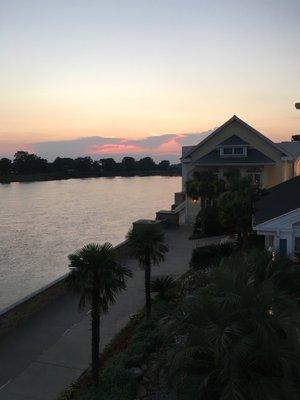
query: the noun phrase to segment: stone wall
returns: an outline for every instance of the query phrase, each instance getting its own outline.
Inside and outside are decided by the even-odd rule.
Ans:
[[[179,226],[179,213],[175,213],[174,211],[165,210],[161,210],[156,213],[156,218],[158,221],[162,221],[164,226],[167,228],[170,227],[170,228]]]
[[[34,314],[42,309],[56,299],[66,293],[67,289],[66,280],[68,274],[66,274],[52,282],[15,303],[8,307],[0,311],[0,337],[3,336],[13,329],[20,325]],[[114,247],[114,251],[118,260],[120,260],[128,257],[130,251],[127,240]]]

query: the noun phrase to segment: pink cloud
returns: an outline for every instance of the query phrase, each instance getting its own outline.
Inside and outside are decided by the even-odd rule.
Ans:
[[[92,145],[87,147],[86,153],[95,155],[96,154],[149,154],[149,147],[128,143],[127,140],[120,140],[120,143],[113,143],[97,145]],[[156,146],[152,146],[151,151],[154,154],[180,154],[181,148],[181,144],[177,141],[177,137],[167,140],[167,141]]]
[[[117,144],[106,144],[98,146],[99,145],[90,146],[87,151],[87,153],[94,154],[111,154],[136,153],[140,153],[142,154],[148,150],[144,148],[143,147],[124,143],[119,143]]]
[[[163,143],[154,149],[154,152],[158,154],[180,154],[181,150],[181,145],[176,139],[172,139],[168,141],[164,143]]]

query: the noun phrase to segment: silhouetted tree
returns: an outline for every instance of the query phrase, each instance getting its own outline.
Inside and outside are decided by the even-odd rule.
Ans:
[[[165,235],[161,225],[155,224],[145,224],[143,225],[136,225],[128,232],[127,237],[130,246],[132,250],[132,255],[138,260],[140,265],[145,271],[145,287],[146,309],[146,313],[147,319],[151,317],[151,265],[157,265],[164,260],[165,254],[168,250],[168,248],[164,243]]]
[[[57,157],[53,163],[52,164],[52,168],[54,171],[65,172],[69,172],[74,170],[75,168],[75,163],[74,159],[70,158],[65,158]]]
[[[122,166],[122,170],[128,173],[133,173],[136,169],[136,162],[134,158],[132,157],[124,157],[122,160],[121,164]]]
[[[58,157],[52,162],[48,163],[48,161],[34,154],[30,154],[25,151],[19,151],[15,154],[13,162],[6,158],[0,159],[0,173],[2,176],[11,174],[14,175],[48,173],[62,173],[63,175],[72,176],[80,175],[85,176],[99,176],[108,175],[113,176],[117,174],[133,174],[139,171],[149,173],[156,171],[167,171],[173,174],[180,174],[181,170],[181,164],[170,164],[169,160],[163,160],[157,165],[151,157],[145,157],[137,161],[132,157],[127,156],[122,159],[122,162],[117,162],[112,158],[105,158],[95,161],[89,156],[81,157],[74,159],[67,157]]]
[[[102,171],[102,167],[100,161],[93,161],[92,168],[93,172],[97,174],[101,174]]]
[[[115,303],[117,294],[126,289],[126,278],[132,276],[131,271],[125,267],[122,266],[115,260],[112,246],[109,242],[102,245],[96,244],[89,244],[69,256],[70,264],[69,266],[71,271],[69,277],[69,282],[70,288],[80,293],[80,298],[79,307],[84,307],[86,303],[91,304],[92,334],[92,370],[94,385],[98,387],[99,381],[99,353],[100,331],[100,316],[108,312],[109,305]]]
[[[8,175],[10,173],[11,169],[11,165],[12,163],[10,159],[6,158],[2,158],[1,160],[0,158],[0,175]]]
[[[93,161],[91,157],[89,156],[85,156],[87,157],[79,157],[75,159],[75,167],[78,172],[86,174],[92,171],[93,163]]]
[[[205,215],[204,210],[206,206],[206,200],[215,200],[220,193],[223,187],[217,176],[214,171],[195,171],[193,174],[193,179],[186,182],[186,188],[188,196],[191,198],[197,199],[200,198],[201,204],[202,215],[201,222],[201,229],[202,233],[205,233]]]
[[[149,172],[153,171],[156,169],[156,165],[152,158],[150,157],[144,157],[146,158],[141,158],[138,162],[138,169],[142,171]]]
[[[170,161],[166,160],[161,160],[163,161],[160,161],[158,165],[158,169],[161,171],[168,171],[170,167]]]
[[[117,163],[116,162],[113,158],[107,158],[103,159],[100,159],[100,164],[101,162],[102,169],[104,173],[112,173],[117,171],[118,167]]]
[[[24,151],[19,151],[15,154],[13,164],[13,171],[17,174],[28,174],[46,172],[48,167],[48,161],[34,154],[29,154],[28,152]]]
[[[219,215],[222,225],[233,232],[237,232],[239,238],[243,243],[247,240],[248,234],[252,229],[252,217],[254,210],[254,203],[260,199],[264,192],[259,186],[253,183],[251,177],[241,175],[239,170],[230,170],[225,174],[226,180],[226,185],[225,192],[221,194],[218,200]]]

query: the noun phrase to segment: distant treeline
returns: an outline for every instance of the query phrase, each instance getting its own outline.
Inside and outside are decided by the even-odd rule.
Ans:
[[[181,174],[181,164],[170,164],[169,160],[164,160],[157,163],[150,157],[146,157],[136,160],[132,157],[124,157],[121,162],[117,162],[112,158],[103,158],[98,160],[94,160],[90,157],[66,158],[57,157],[52,163],[34,154],[30,154],[24,151],[18,151],[14,156],[13,160],[6,158],[0,159],[0,181],[27,180],[60,179],[75,177],[112,176],[119,175],[123,176],[138,175],[153,175],[157,174],[170,175],[177,175]]]

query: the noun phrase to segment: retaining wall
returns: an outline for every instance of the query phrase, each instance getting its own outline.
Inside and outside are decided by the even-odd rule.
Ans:
[[[67,288],[66,281],[68,274],[66,274],[43,287],[4,309],[0,313],[0,337],[3,336],[13,329],[20,325],[37,312],[49,304],[54,300],[67,293]],[[125,241],[114,247],[114,251],[117,259],[119,260],[129,257],[129,249],[128,242]]]

